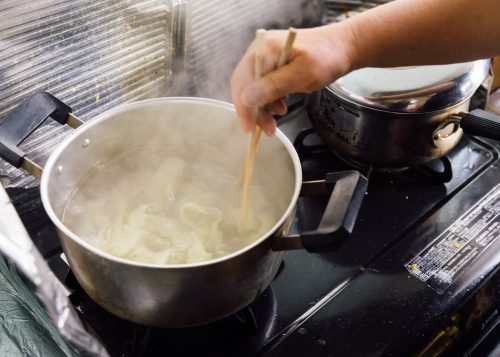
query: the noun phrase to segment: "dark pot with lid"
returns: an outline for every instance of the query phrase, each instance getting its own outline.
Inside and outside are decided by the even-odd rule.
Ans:
[[[379,168],[395,168],[420,165],[438,158],[450,151],[460,140],[464,132],[500,140],[500,120],[498,116],[479,110],[468,113],[471,97],[487,76],[491,63],[489,59],[474,62],[445,65],[393,68],[367,68],[355,71],[341,78],[310,97],[308,101],[308,114],[320,137],[337,153],[349,160]]]

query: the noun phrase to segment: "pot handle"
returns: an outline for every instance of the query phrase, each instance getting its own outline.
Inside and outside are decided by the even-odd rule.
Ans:
[[[329,200],[317,229],[300,233],[301,234],[275,236],[272,242],[272,250],[278,250],[305,249],[310,252],[324,251],[329,250],[335,250],[339,248],[351,234],[365,194],[368,182],[367,178],[357,171],[353,170],[327,174],[324,180],[304,182],[302,186],[301,196],[317,196],[331,193]]]
[[[500,140],[500,116],[480,109],[476,109],[468,113],[460,113],[461,120],[460,121],[460,125],[465,132],[469,134],[493,139]]]
[[[24,101],[10,112],[7,117],[0,121],[0,157],[17,168],[21,167],[35,176],[39,178],[42,172],[42,168],[34,162],[27,158],[26,155],[18,146],[32,133],[49,117],[50,117],[63,125],[66,124],[76,128],[84,123],[82,121],[71,114],[72,109],[67,105],[52,95],[46,92],[39,92],[28,99]]]

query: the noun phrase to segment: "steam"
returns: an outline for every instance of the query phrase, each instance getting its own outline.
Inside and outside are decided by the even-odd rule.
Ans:
[[[230,79],[233,71],[242,56],[255,37],[255,32],[257,28],[274,29],[285,29],[291,26],[302,27],[320,23],[320,1],[294,0],[279,0],[270,2],[266,0],[259,0],[244,2],[239,1],[215,0],[208,1],[196,0],[191,6],[192,11],[189,40],[187,69],[188,91],[190,95],[222,100],[231,102],[230,87]]]
[[[293,164],[286,149],[277,138],[262,138],[252,184],[248,226],[246,231],[239,232],[241,197],[238,184],[246,147],[245,135],[239,129],[234,112],[211,102],[198,100],[162,100],[140,105],[100,123],[75,139],[75,144],[56,161],[65,167],[62,175],[54,175],[51,195],[56,213],[74,233],[110,253],[127,259],[158,264],[184,263],[208,260],[225,255],[241,248],[260,238],[274,226],[285,213],[291,201],[296,183]],[[82,137],[88,138],[91,145],[81,148]],[[88,171],[89,162],[100,160]],[[188,232],[193,241],[188,244]]]

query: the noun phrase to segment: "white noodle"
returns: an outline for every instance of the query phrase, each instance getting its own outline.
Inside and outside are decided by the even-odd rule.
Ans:
[[[151,160],[151,150],[146,148],[108,162],[94,169],[70,199],[64,214],[64,223],[78,235],[110,254],[134,261],[157,264],[179,264],[205,261],[226,255],[251,243],[268,231],[279,218],[284,206],[279,200],[274,203],[272,190],[254,180],[251,190],[251,203],[246,232],[238,232],[240,215],[241,193],[238,189],[238,171],[230,173],[217,163],[210,165],[202,157],[197,163],[191,157],[188,161],[178,156],[174,156],[155,147],[155,160]],[[156,162],[163,156],[161,163]]]

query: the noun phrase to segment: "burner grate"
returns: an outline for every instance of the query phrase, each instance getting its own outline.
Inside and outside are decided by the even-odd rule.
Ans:
[[[330,161],[334,160],[338,160],[344,164],[349,168],[357,170],[368,178],[372,172],[379,174],[395,174],[411,170],[416,170],[424,174],[437,182],[444,183],[451,181],[453,177],[453,169],[450,158],[446,155],[431,162],[426,164],[413,167],[389,168],[380,168],[348,158],[334,151],[327,145],[321,141],[314,128],[308,128],[299,132],[293,144],[297,152],[302,163],[307,160],[317,158],[330,156]]]

